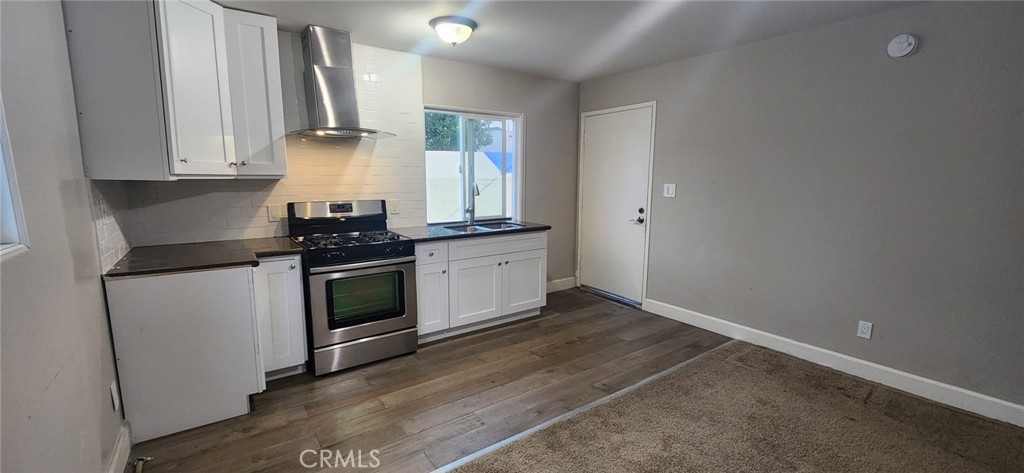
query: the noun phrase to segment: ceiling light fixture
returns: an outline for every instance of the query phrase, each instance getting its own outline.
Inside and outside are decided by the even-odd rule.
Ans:
[[[459,16],[443,16],[434,19],[429,22],[430,26],[435,30],[437,34],[442,40],[455,46],[467,40],[473,32],[478,26],[476,22],[468,18]]]

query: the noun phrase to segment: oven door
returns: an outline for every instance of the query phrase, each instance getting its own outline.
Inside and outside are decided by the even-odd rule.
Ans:
[[[314,348],[320,348],[417,326],[415,282],[415,256],[405,258],[348,264],[323,268],[310,268],[309,285]]]

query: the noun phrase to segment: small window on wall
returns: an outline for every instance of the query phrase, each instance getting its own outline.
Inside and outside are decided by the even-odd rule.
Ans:
[[[425,113],[427,223],[457,222],[467,220],[466,210],[471,201],[475,183],[480,195],[475,198],[477,220],[509,217],[518,218],[522,159],[521,147],[522,117],[516,114],[498,114],[427,109]]]
[[[16,254],[28,249],[18,192],[8,138],[2,103],[0,101],[0,154],[2,158],[0,164],[0,260],[4,260]]]

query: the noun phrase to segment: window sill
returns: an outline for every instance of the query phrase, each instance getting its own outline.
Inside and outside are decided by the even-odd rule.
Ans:
[[[19,243],[12,243],[10,244],[6,244],[0,245],[0,262],[5,262],[9,259],[17,255],[27,252],[30,249],[27,245]]]

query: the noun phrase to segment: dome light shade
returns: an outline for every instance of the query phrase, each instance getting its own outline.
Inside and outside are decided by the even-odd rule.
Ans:
[[[432,19],[429,24],[436,32],[442,40],[455,46],[467,40],[473,32],[478,26],[476,22],[468,18],[457,16],[444,16]]]

